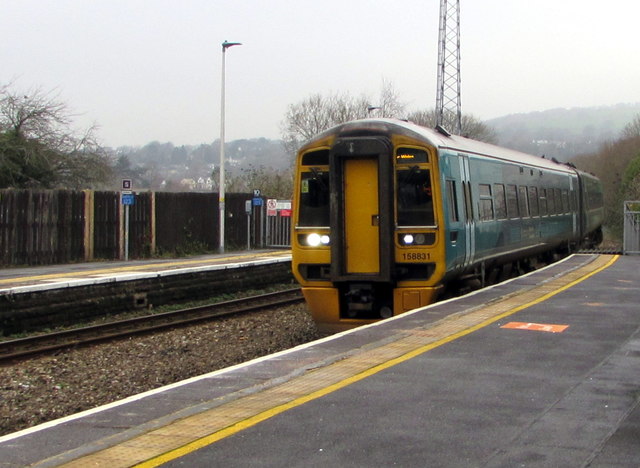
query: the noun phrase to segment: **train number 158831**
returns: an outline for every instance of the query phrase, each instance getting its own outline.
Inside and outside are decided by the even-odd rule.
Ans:
[[[425,252],[409,252],[405,253],[402,253],[402,259],[405,261],[423,261],[430,260],[430,254]]]

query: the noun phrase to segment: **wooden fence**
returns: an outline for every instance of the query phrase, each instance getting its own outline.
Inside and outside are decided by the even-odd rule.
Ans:
[[[124,209],[119,192],[48,190],[24,190],[0,189],[0,266],[19,265],[35,265],[124,258]],[[156,254],[178,255],[217,250],[219,236],[218,193],[197,193],[143,192],[136,194],[134,204],[129,206],[129,258],[141,258]],[[246,248],[247,220],[244,203],[252,198],[252,194],[226,193],[225,245],[229,249]],[[261,245],[262,241],[259,229],[252,233],[253,245]]]

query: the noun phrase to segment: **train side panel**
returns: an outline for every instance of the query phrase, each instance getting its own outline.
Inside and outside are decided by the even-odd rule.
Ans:
[[[578,187],[576,175],[570,171],[550,171],[484,157],[477,155],[443,151],[440,156],[441,185],[446,187],[444,194],[446,229],[445,233],[448,277],[459,275],[463,271],[471,271],[481,266],[498,265],[559,248],[568,247],[570,242],[576,242],[579,236],[577,209],[575,202]]]

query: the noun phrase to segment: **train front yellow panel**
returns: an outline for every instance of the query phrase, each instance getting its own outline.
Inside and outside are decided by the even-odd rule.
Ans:
[[[378,170],[377,159],[357,159],[345,161],[344,174],[345,221],[346,246],[346,273],[378,273],[380,269],[379,252],[379,228],[377,220],[379,215],[378,198]]]
[[[400,288],[394,289],[394,315],[398,315],[405,312],[429,305],[436,301],[438,294],[442,288],[442,286],[437,286],[435,287]]]

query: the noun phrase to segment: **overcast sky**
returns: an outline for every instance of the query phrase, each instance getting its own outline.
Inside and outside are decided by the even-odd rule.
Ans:
[[[287,106],[316,93],[345,92],[355,96],[367,94],[375,101],[384,80],[391,82],[409,110],[431,108],[435,105],[439,0],[0,0],[0,30],[3,38],[0,53],[0,84],[10,82],[21,92],[37,87],[52,90],[78,114],[77,127],[98,124],[101,143],[108,146],[143,145],[154,140],[179,144],[201,144],[220,138],[221,43],[225,40],[244,43],[228,50],[226,59],[227,101],[226,140],[263,137],[278,138]],[[640,102],[640,66],[638,28],[640,21],[640,1],[636,0],[461,0],[462,109],[482,119],[559,107],[581,107]]]

